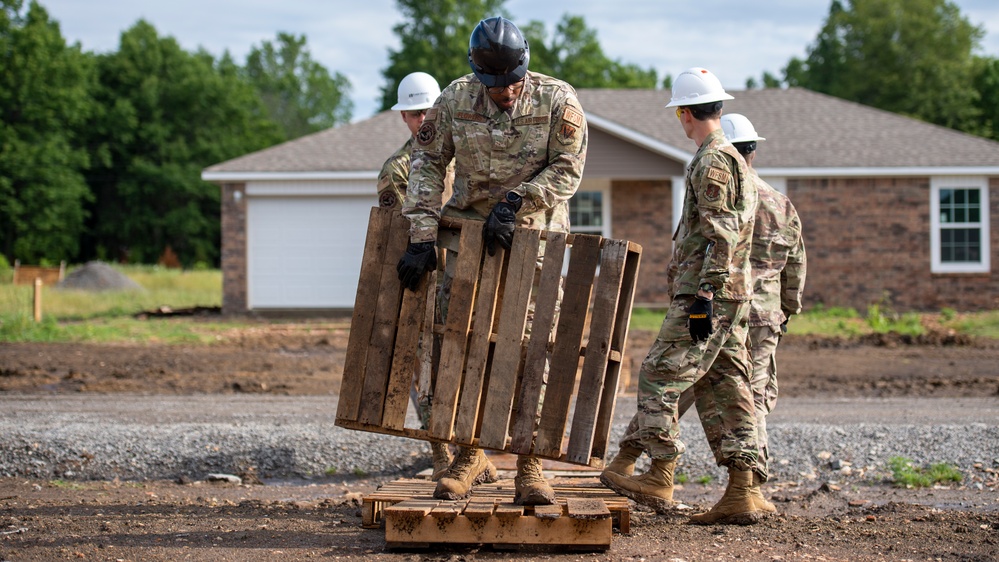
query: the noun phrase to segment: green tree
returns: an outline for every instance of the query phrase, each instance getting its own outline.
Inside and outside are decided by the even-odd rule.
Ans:
[[[431,74],[443,88],[452,81],[470,72],[467,55],[469,38],[476,25],[483,19],[498,15],[509,17],[502,8],[503,0],[397,0],[397,4],[405,20],[392,29],[399,38],[401,46],[398,51],[389,50],[389,66],[381,72],[388,82],[382,89],[381,110],[388,109],[396,103],[398,86],[402,79],[411,72],[421,71]]]
[[[785,81],[792,86],[799,86],[964,131],[977,128],[978,95],[972,83],[973,52],[979,44],[984,32],[961,15],[957,6],[945,0],[833,0],[827,19],[805,60],[792,59],[785,69]]]
[[[554,34],[550,38],[543,23],[535,20],[524,26],[523,31],[531,47],[530,69],[565,80],[577,88],[654,88],[658,79],[655,69],[645,70],[636,65],[611,60],[604,53],[598,41],[596,31],[587,27],[583,17],[565,14],[556,26]]]
[[[999,140],[999,58],[989,57],[976,57],[974,64],[974,85],[979,97],[976,108],[980,111],[981,119],[981,128],[977,133],[995,140]]]
[[[353,108],[349,97],[351,85],[348,79],[338,72],[332,74],[319,63],[313,60],[304,35],[296,36],[281,32],[277,36],[276,44],[265,40],[260,47],[254,46],[247,57],[245,71],[249,80],[257,89],[271,118],[280,125],[287,139],[293,139],[350,121]]]
[[[37,2],[32,1],[24,15],[22,0],[1,0],[0,5],[0,252],[10,260],[17,258],[34,263],[71,259],[76,256],[85,218],[83,204],[91,197],[82,173],[88,164],[87,153],[78,134],[94,107],[90,95],[93,73],[92,62],[77,45],[67,46],[58,25]]]
[[[119,51],[97,57],[99,83],[95,95],[101,109],[89,127],[89,144],[96,160],[87,177],[96,198],[91,211],[89,253],[97,257],[153,264],[169,245],[186,265],[217,262],[219,250],[219,189],[199,178],[204,167],[276,143],[282,138],[275,124],[267,119],[259,98],[227,54],[217,63],[208,52],[188,53],[171,37],[160,38],[152,25],[141,20],[121,35]]]

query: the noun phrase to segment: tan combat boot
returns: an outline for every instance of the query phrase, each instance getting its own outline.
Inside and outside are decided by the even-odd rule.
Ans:
[[[753,488],[753,474],[751,470],[742,471],[730,468],[728,485],[722,498],[707,512],[691,516],[691,522],[699,524],[713,524],[717,523],[746,525],[758,523],[764,513],[756,506],[751,489]]]
[[[517,475],[515,479],[515,494],[514,503],[518,505],[551,505],[555,503],[555,492],[544,478],[541,459],[535,457],[520,455],[517,461]]]
[[[470,494],[472,486],[485,482],[494,482],[497,478],[497,470],[481,449],[466,447],[461,447],[458,454],[437,484],[433,497],[437,499],[453,500],[467,498]]]
[[[430,444],[432,453],[433,471],[431,478],[432,481],[438,481],[445,474],[453,460],[447,444],[439,442],[431,442]]]
[[[604,468],[603,473],[612,472],[624,476],[632,476],[634,472],[637,459],[642,455],[643,450],[638,447],[625,447],[621,448],[613,460]]]
[[[638,503],[651,507],[658,513],[667,512],[674,504],[673,499],[674,473],[676,461],[668,461],[661,459],[654,459],[647,473],[635,476],[627,477],[614,472],[603,471],[599,480],[605,485],[619,493],[632,499]]]
[[[762,511],[765,514],[776,513],[777,511],[776,507],[763,496],[761,488],[763,482],[761,477],[757,473],[753,472],[753,485],[751,489],[754,504],[758,510]]]

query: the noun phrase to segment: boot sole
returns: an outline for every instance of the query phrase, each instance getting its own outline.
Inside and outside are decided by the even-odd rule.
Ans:
[[[716,524],[727,525],[737,525],[744,526],[756,524],[760,522],[766,514],[759,511],[750,512],[730,515],[713,521],[699,521],[693,518],[690,519],[690,523],[700,525],[712,525]]]
[[[619,486],[603,474],[600,477],[600,482],[616,492],[633,500],[638,503],[652,508],[657,513],[662,514],[667,513],[672,511],[677,502],[650,495],[632,491]]]

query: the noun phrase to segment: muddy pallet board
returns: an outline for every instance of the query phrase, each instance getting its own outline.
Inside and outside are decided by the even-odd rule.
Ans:
[[[500,248],[491,257],[483,245],[481,221],[442,221],[437,244],[455,251],[441,254],[455,256],[449,310],[444,325],[433,324],[435,274],[425,275],[417,291],[403,290],[395,268],[408,243],[408,221],[400,213],[375,207],[371,212],[355,303],[335,424],[347,428],[480,447],[600,468],[606,455],[642,248],[631,242],[595,236],[516,228],[510,252]],[[410,393],[416,374],[430,371],[434,373],[431,416],[426,429],[405,426]],[[527,333],[528,307],[534,303],[533,325],[552,327]],[[542,392],[546,363],[548,367],[546,390]]]
[[[554,483],[558,504],[549,506],[520,506],[513,503],[514,487],[511,479],[474,487],[471,497],[463,500],[438,500],[432,498],[435,482],[404,479],[383,485],[379,490],[363,498],[363,525],[375,529],[384,522],[388,548],[424,547],[436,544],[487,544],[499,547],[515,545],[547,545],[602,550],[609,548],[614,526],[624,533],[630,532],[630,515],[626,499],[601,486],[595,479],[584,483]]]

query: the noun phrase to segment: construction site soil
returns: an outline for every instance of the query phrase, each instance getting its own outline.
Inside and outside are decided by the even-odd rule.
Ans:
[[[0,478],[0,560],[295,560],[318,559],[415,560],[563,559],[574,560],[939,560],[982,561],[999,559],[999,481],[995,466],[984,466],[976,482],[926,488],[899,488],[882,481],[825,482],[787,481],[769,485],[766,490],[780,512],[751,527],[687,525],[688,513],[709,508],[722,495],[724,483],[686,484],[677,494],[690,509],[661,516],[632,503],[631,533],[615,535],[610,551],[588,553],[526,548],[507,552],[486,546],[437,547],[413,551],[387,551],[382,530],[361,528],[360,498],[391,477],[342,476],[303,483],[233,484],[183,481],[46,481],[17,478]],[[295,323],[259,323],[218,333],[214,345],[0,343],[0,393],[199,394],[252,393],[282,395],[335,395],[339,386],[348,335],[347,322],[306,321]],[[940,332],[916,339],[889,335],[840,340],[788,335],[779,348],[781,397],[892,398],[993,398],[999,401],[999,345],[993,340],[978,341]],[[628,345],[634,391],[637,368],[656,333],[632,330]],[[993,461],[999,451],[986,451],[982,457]]]

